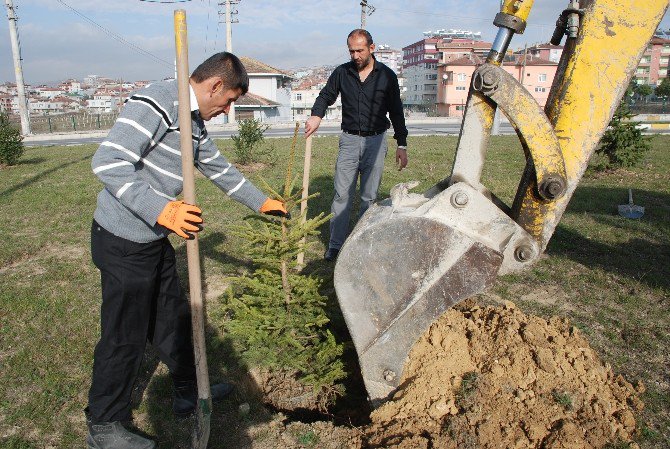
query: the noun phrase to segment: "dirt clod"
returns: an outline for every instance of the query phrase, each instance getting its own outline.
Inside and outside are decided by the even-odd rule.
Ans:
[[[448,448],[544,448],[548,449],[601,448],[612,442],[631,442],[636,427],[634,414],[644,406],[637,396],[645,388],[640,385],[634,387],[621,376],[616,376],[609,365],[602,363],[585,338],[564,319],[552,318],[548,320],[523,314],[512,302],[499,307],[478,307],[452,309],[436,322],[415,346],[407,363],[400,388],[389,401],[372,413],[372,422],[352,445],[361,448],[394,448],[413,449],[433,447]]]

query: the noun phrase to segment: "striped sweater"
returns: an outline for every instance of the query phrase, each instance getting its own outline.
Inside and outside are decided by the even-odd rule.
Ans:
[[[143,243],[154,241],[165,236],[171,231],[155,222],[165,206],[182,192],[183,185],[178,120],[177,82],[156,82],[130,96],[113,127],[92,158],[92,169],[104,185],[104,189],[99,193],[94,218],[103,227],[115,235],[134,242]],[[233,199],[247,206],[257,212],[267,197],[226,160],[209,137],[203,121],[195,112],[192,117],[194,156],[194,166]]]

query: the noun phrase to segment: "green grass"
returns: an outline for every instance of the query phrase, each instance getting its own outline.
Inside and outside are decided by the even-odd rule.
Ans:
[[[89,231],[97,194],[101,187],[89,168],[95,146],[89,146],[28,148],[19,165],[0,170],[0,231],[4,237],[0,253],[0,447],[17,448],[46,447],[81,448],[85,433],[84,415],[93,351],[99,330],[99,274],[90,260]],[[565,316],[581,330],[603,359],[632,382],[642,381],[646,385],[639,443],[644,449],[670,447],[670,395],[668,387],[670,308],[670,137],[656,137],[640,168],[586,176],[580,184],[542,260],[529,271],[500,278],[490,292],[479,300],[512,300],[527,313]],[[281,442],[264,441],[265,446],[254,446],[252,435],[273,434],[261,430],[277,417],[259,404],[260,391],[221,330],[221,323],[212,319],[220,304],[218,298],[228,284],[226,278],[249,267],[240,241],[227,230],[253,212],[230,200],[204,178],[197,179],[198,202],[203,209],[206,226],[200,241],[210,318],[208,331],[209,361],[212,380],[231,378],[241,386],[234,399],[215,406],[210,448],[281,447]],[[139,429],[158,437],[161,447],[188,447],[190,423],[174,421],[170,408],[170,381],[165,369],[150,350],[139,379],[144,398],[134,412]],[[379,197],[386,197],[394,183],[418,179],[418,192],[449,175],[457,140],[453,137],[418,137],[410,139],[410,166],[401,173],[394,169],[390,152]],[[501,199],[511,202],[525,161],[516,137],[493,137],[482,180]],[[337,144],[336,137],[314,138],[310,190],[322,194],[310,203],[310,216],[329,211]],[[330,299],[334,323],[339,326],[330,265],[320,262],[328,229],[306,257],[311,270],[325,277],[324,290]],[[246,171],[258,186],[263,178],[274,187],[282,185],[285,167],[280,164]],[[627,202],[627,188],[633,188],[635,203],[647,207],[644,218],[634,221],[617,216],[616,206]],[[346,404],[360,404],[363,391],[353,375]],[[282,162],[287,159],[290,139],[272,139]],[[186,279],[184,243],[175,240],[182,279]],[[250,402],[252,413],[241,417],[237,406]],[[318,444],[310,433],[299,436],[303,445]],[[544,291],[551,301],[540,301],[527,293]],[[224,153],[232,154],[231,140],[218,142]],[[321,442],[329,436],[317,434]]]
[[[555,391],[552,392],[552,396],[556,403],[560,405],[567,410],[571,410],[573,406],[572,398],[568,392]]]

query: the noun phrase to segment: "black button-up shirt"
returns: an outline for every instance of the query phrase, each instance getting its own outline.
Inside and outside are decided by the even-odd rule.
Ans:
[[[389,67],[373,59],[375,66],[364,82],[360,81],[359,74],[354,63],[350,61],[337,67],[330,76],[325,87],[321,90],[311,110],[311,114],[323,118],[328,107],[336,101],[338,94],[342,95],[342,122],[341,129],[349,131],[378,132],[388,129],[392,122],[394,130],[394,136],[399,146],[406,146],[408,133],[405,123],[397,76]],[[390,119],[390,124],[387,116],[388,112]]]

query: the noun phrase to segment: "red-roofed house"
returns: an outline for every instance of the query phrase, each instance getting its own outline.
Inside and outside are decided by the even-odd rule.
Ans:
[[[531,46],[524,50],[524,49],[516,51],[515,54],[519,55],[523,55],[525,50],[527,55],[531,55],[533,57],[547,60],[558,63],[560,60],[563,50],[563,46],[557,45],[553,45],[549,43],[539,44]]]

